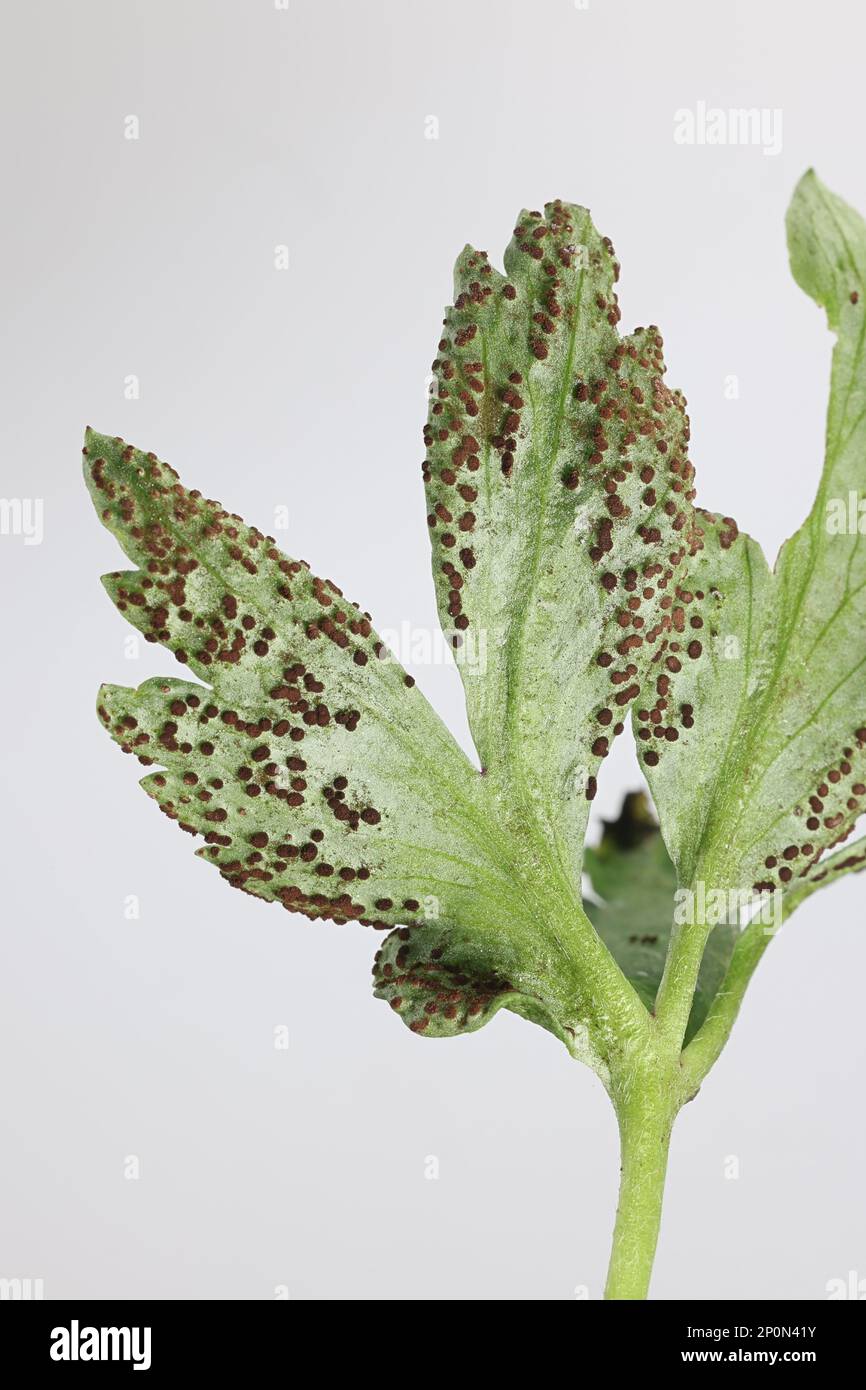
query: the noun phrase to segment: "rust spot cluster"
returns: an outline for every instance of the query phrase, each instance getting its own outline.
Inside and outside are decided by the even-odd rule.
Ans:
[[[640,695],[643,676],[658,651],[682,648],[684,659],[697,659],[701,639],[696,633],[680,644],[667,594],[699,540],[694,521],[694,470],[688,458],[689,425],[683,396],[664,385],[663,339],[654,326],[620,339],[620,311],[614,287],[620,271],[609,239],[600,239],[566,204],[555,202],[521,217],[506,257],[508,279],[491,270],[486,253],[467,251],[457,265],[458,296],[447,314],[433,369],[436,386],[423,436],[427,451],[422,469],[429,502],[428,518],[438,582],[457,643],[470,622],[473,575],[478,559],[473,536],[494,547],[499,533],[525,526],[528,518],[507,512],[520,504],[513,484],[523,466],[539,467],[539,451],[555,448],[559,495],[552,499],[551,525],[564,535],[587,509],[599,509],[580,530],[601,591],[605,637],[595,657],[611,689],[588,741],[591,758],[603,758],[622,729],[626,708]],[[550,403],[564,394],[565,404],[553,443],[548,436],[550,411],[533,420],[533,400],[545,399]],[[595,779],[587,777],[586,795],[594,795]]]
[[[143,455],[118,439],[119,458],[111,462],[99,457],[88,462],[94,489],[108,503],[101,515],[139,565],[138,572],[109,575],[116,604],[142,632],[147,641],[167,645],[182,664],[187,664],[218,685],[218,668],[241,666],[273,667],[276,676],[286,660],[297,660],[277,650],[277,626],[294,630],[303,645],[322,639],[350,655],[354,665],[365,666],[376,650],[370,616],[346,600],[337,585],[311,574],[307,563],[286,558],[273,540],[214,502],[182,487],[174,470],[151,454]],[[334,711],[339,723],[358,723],[357,710]],[[297,711],[307,716],[302,702]]]
[[[373,681],[393,683],[402,693],[411,682],[396,666],[376,660],[385,653],[366,613],[347,601],[335,584],[312,575],[304,562],[286,559],[272,540],[196,492],[187,492],[169,466],[116,440],[106,456],[87,460],[94,489],[105,505],[103,516],[141,569],[108,577],[114,600],[149,640],[168,644],[180,661],[212,680],[212,688],[174,681],[148,682],[139,692],[118,693],[99,706],[99,716],[121,747],[144,766],[165,765],[144,782],[164,813],[190,833],[205,836],[205,852],[232,886],[282,903],[288,909],[343,923],[354,919],[383,930],[413,919],[419,904],[413,899],[395,902],[383,893],[374,838],[386,814],[352,780],[350,749],[325,742],[355,733],[363,715],[349,697]],[[252,718],[220,693],[223,670],[241,665],[264,713]],[[351,845],[360,830],[365,847],[353,853]]]
[[[440,1034],[460,1031],[476,1021],[480,1022],[496,1001],[513,990],[509,983],[494,975],[469,974],[442,961],[443,946],[428,948],[405,928],[400,928],[388,938],[374,959],[373,972],[376,991],[401,1016],[412,1031],[422,1033],[430,1030]]]
[[[786,887],[796,878],[807,878],[817,883],[827,876],[828,870],[812,871],[824,852],[843,842],[850,834],[858,817],[866,810],[866,783],[861,779],[864,774],[855,770],[855,760],[863,767],[863,759],[858,757],[866,748],[866,727],[860,727],[854,732],[850,745],[843,748],[840,758],[827,769],[802,806],[795,807],[795,815],[804,818],[805,830],[803,837],[782,846],[764,858],[764,876],[753,885],[755,892],[767,892]],[[846,867],[853,867],[860,861],[855,855]]]
[[[595,712],[603,731],[590,736],[590,754],[603,758],[610,750],[610,730],[614,737],[622,731],[624,711],[642,694],[647,670],[663,660],[669,673],[680,669],[683,660],[699,658],[703,646],[696,630],[683,636],[683,603],[691,597],[677,582],[685,560],[700,546],[700,532],[693,519],[694,471],[687,454],[689,431],[684,399],[663,385],[662,337],[651,327],[619,342],[609,359],[606,373],[590,381],[579,379],[573,389],[575,413],[572,424],[575,440],[586,440],[587,453],[581,471],[591,498],[602,497],[604,509],[592,526],[589,557],[597,570],[607,636],[595,657],[611,686],[610,696]],[[677,738],[676,723],[668,712],[667,683],[657,678],[657,704],[645,711],[646,737]],[[589,800],[595,794],[595,780],[590,778],[586,789]],[[655,750],[647,762],[658,761]],[[566,489],[574,481],[565,476]],[[641,549],[652,552],[642,559]]]
[[[650,768],[658,765],[666,744],[676,744],[682,732],[695,727],[695,710],[693,703],[677,698],[676,689],[680,673],[703,655],[705,643],[718,635],[708,625],[709,619],[702,610],[706,596],[705,591],[675,584],[672,592],[661,599],[660,606],[667,620],[666,637],[654,658],[653,671],[655,701],[642,704],[636,711],[636,734],[641,743],[650,745],[643,750],[643,760]]]
[[[157,760],[167,764],[169,773],[154,773],[146,785],[166,815],[192,834],[203,834],[209,854],[228,883],[262,897],[261,885],[269,885],[265,894],[291,910],[344,923],[352,919],[385,930],[394,924],[378,915],[396,908],[398,921],[419,910],[418,900],[406,899],[399,905],[377,893],[375,875],[364,858],[348,857],[350,838],[325,843],[328,816],[347,834],[382,823],[382,812],[352,790],[348,775],[338,774],[323,785],[310,782],[308,762],[296,752],[289,752],[273,720],[243,721],[234,710],[221,710],[186,688],[181,699],[176,684],[167,688],[162,715],[156,697],[138,703],[138,718],[126,712],[113,719],[103,704],[98,713],[124,752],[136,754],[145,766]],[[369,884],[361,901],[344,891],[326,894],[294,881],[298,871],[344,884]],[[206,778],[191,769],[175,771],[187,756],[197,753],[220,774]],[[305,807],[304,830],[300,830],[301,815],[289,816],[274,809],[274,801],[297,813]],[[213,721],[219,726],[210,737],[201,738],[201,733]],[[337,843],[343,847],[339,858],[333,853]]]
[[[649,674],[653,682],[654,701],[645,700],[636,710],[636,733],[644,764],[651,768],[658,766],[669,745],[676,745],[682,734],[696,726],[696,708],[681,689],[685,683],[688,694],[695,690],[690,671],[718,636],[716,605],[720,592],[712,586],[708,592],[678,579],[658,603],[665,625],[665,635],[654,654]],[[690,558],[704,548],[707,527],[713,528],[721,549],[727,551],[736,543],[740,532],[734,519],[696,510],[690,533]]]

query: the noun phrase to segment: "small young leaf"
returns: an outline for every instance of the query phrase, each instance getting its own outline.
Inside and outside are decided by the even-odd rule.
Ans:
[[[450,927],[428,924],[413,929],[399,928],[387,936],[375,958],[373,971],[375,996],[386,1001],[412,1031],[427,1037],[450,1037],[479,1029],[503,1007],[543,1026],[567,1046],[571,1052],[598,1067],[586,1043],[586,1030],[577,1024],[561,1025],[556,1018],[565,1016],[560,1008],[552,1013],[545,1001],[549,996],[549,983],[540,976],[536,995],[516,986],[506,973],[508,960],[500,942],[491,950],[490,939]],[[513,963],[518,978],[524,975],[516,959]]]

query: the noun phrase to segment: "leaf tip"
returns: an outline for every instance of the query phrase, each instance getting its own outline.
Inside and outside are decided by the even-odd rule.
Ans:
[[[822,182],[811,166],[802,175],[795,188],[786,215],[786,232],[791,271],[798,285],[818,304],[825,309],[830,330],[838,331],[846,305],[857,305],[866,290],[866,228],[860,215]]]

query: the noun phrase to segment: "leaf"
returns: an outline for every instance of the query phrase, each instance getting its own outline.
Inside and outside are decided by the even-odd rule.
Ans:
[[[658,662],[651,691],[654,698],[636,706],[632,718],[641,764],[649,782],[669,852],[682,884],[692,884],[704,843],[726,791],[728,760],[736,754],[745,721],[758,685],[762,663],[762,633],[767,619],[772,577],[759,545],[739,530],[732,518],[698,511],[699,539],[687,581],[678,588],[671,617],[687,652],[691,646],[691,660],[670,652]]]
[[[386,938],[376,956],[373,969],[375,996],[387,1002],[411,1031],[429,1037],[452,1037],[461,1033],[477,1031],[503,1007],[545,1027],[575,1055],[603,1073],[582,1026],[562,1026],[545,1001],[546,990],[541,982],[538,995],[530,993],[511,982],[501,949],[492,956],[483,937],[451,927],[428,924],[414,928],[398,928]]]
[[[598,848],[587,847],[585,865],[593,890],[603,901],[586,903],[586,912],[648,1009],[653,1010],[666,959],[674,908],[677,876],[644,792],[626,794],[618,819],[604,822],[604,831]],[[704,1020],[725,972],[739,929],[735,923],[721,923],[711,932],[701,967],[685,1042],[689,1041]]]
[[[540,999],[576,1029],[573,964],[554,922],[532,911],[514,847],[501,830],[490,791],[407,674],[386,651],[364,612],[306,566],[281,554],[273,540],[182,484],[169,466],[117,440],[87,431],[84,474],[100,515],[138,569],[106,575],[103,583],[120,611],[152,642],[162,642],[198,680],[155,677],[134,690],[103,685],[98,704],[100,719],[122,749],[152,768],[141,785],[171,819],[206,842],[198,851],[234,887],[314,919],[361,923],[384,931],[395,926],[460,928],[493,969],[507,970],[511,989]]]
[[[866,837],[862,837],[852,844],[824,857],[805,879],[800,879],[795,887],[790,890],[786,896],[786,906],[791,911],[819,888],[848,874],[862,872],[866,866]]]
[[[788,891],[822,873],[821,855],[845,839],[866,807],[866,546],[857,524],[848,526],[850,505],[856,510],[866,487],[866,225],[809,172],[798,185],[787,219],[792,268],[799,284],[827,311],[829,324],[838,335],[833,362],[824,469],[815,502],[805,524],[782,549],[773,577],[769,578],[757,547],[743,538],[732,541],[724,558],[710,542],[693,565],[688,587],[703,587],[718,611],[714,629],[740,644],[736,666],[723,667],[713,644],[706,644],[698,665],[673,681],[667,697],[676,711],[692,706],[689,727],[652,767],[644,741],[643,764],[659,809],[671,854],[687,878],[699,876],[714,884]]]
[[[178,679],[151,679],[135,691],[108,685],[100,691],[99,716],[122,748],[163,769],[144,778],[144,788],[181,827],[207,838],[203,854],[233,886],[315,917],[362,921],[383,927],[421,918],[421,900],[432,894],[441,910],[475,921],[488,884],[502,892],[501,871],[491,857],[475,772],[409,677],[385,651],[366,614],[344,598],[339,589],[278,552],[274,541],[180,484],[172,470],[152,456],[88,431],[85,473],[101,517],[139,569],[106,575],[104,585],[119,609],[151,641],[161,641],[204,685]]]
[[[520,217],[505,256],[505,276],[491,266],[486,254],[467,246],[456,264],[454,305],[449,308],[433,369],[435,380],[427,426],[424,471],[440,619],[456,650],[466,692],[470,723],[482,765],[502,796],[509,824],[535,823],[545,853],[578,875],[586,823],[599,767],[671,630],[668,607],[693,539],[692,480],[684,399],[665,385],[661,337],[654,327],[621,338],[615,282],[620,271],[610,241],[598,235],[586,210],[556,201]]]
[[[150,641],[161,641],[199,682],[150,680],[137,691],[103,687],[100,716],[120,745],[158,768],[142,784],[169,816],[207,841],[202,853],[233,886],[311,916],[391,927],[408,925],[481,939],[485,977],[508,979],[511,1008],[556,1014],[557,1026],[575,1033],[589,1015],[600,1034],[609,1035],[615,1008],[631,1016],[633,996],[580,909],[579,887],[584,831],[598,771],[654,658],[671,640],[670,598],[695,537],[685,401],[665,385],[661,337],[653,327],[620,339],[614,252],[583,209],[553,202],[540,213],[522,213],[501,274],[469,247],[457,261],[455,303],[447,312],[427,430],[425,475],[440,613],[459,657],[484,776],[479,776],[402,669],[390,659],[363,611],[220,505],[184,488],[171,468],[119,441],[87,434],[87,479],[100,514],[138,568],[104,579],[113,601]],[[590,983],[605,979],[613,995],[600,1004]]]

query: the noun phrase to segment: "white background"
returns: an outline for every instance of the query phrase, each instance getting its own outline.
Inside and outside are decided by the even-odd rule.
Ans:
[[[99,680],[134,684],[175,664],[153,647],[126,659],[127,628],[98,585],[120,554],[96,520],[79,474],[84,423],[154,450],[202,488],[268,531],[278,505],[290,510],[280,542],[369,608],[380,628],[436,625],[420,475],[426,383],[456,253],[469,240],[499,259],[519,210],[556,197],[587,204],[621,258],[624,328],[654,320],[664,332],[669,380],[688,395],[701,502],[734,515],[773,554],[809,508],[819,471],[831,343],[820,314],[789,278],[782,220],[793,185],[807,165],[863,210],[863,10],[846,3],[591,0],[585,11],[568,0],[287,0],[150,0],[9,6],[2,49],[3,496],[44,498],[44,543],[3,535],[3,961],[0,973],[0,1276],[44,1278],[46,1296],[270,1298],[281,1284],[296,1298],[567,1299],[601,1292],[619,1166],[614,1118],[600,1085],[548,1035],[505,1013],[479,1035],[436,1043],[411,1035],[369,991],[373,933],[309,923],[230,892],[135,787],[135,771],[98,728],[93,706]],[[825,1298],[828,1280],[866,1273],[862,1009],[864,884],[851,877],[807,903],[767,952],[723,1060],[676,1125],[655,1296]],[[673,113],[697,104],[782,110],[782,150],[677,145]],[[455,670],[426,666],[413,674],[463,742],[468,739]],[[594,805],[607,815],[639,780],[632,752],[621,739]],[[274,269],[276,245],[289,246],[289,270]],[[272,1030],[284,1023],[290,1047],[275,1051]],[[124,1179],[126,1156],[139,1157],[140,1179]],[[124,918],[126,896],[140,898],[139,920]],[[135,374],[141,397],[125,399],[125,377]]]

